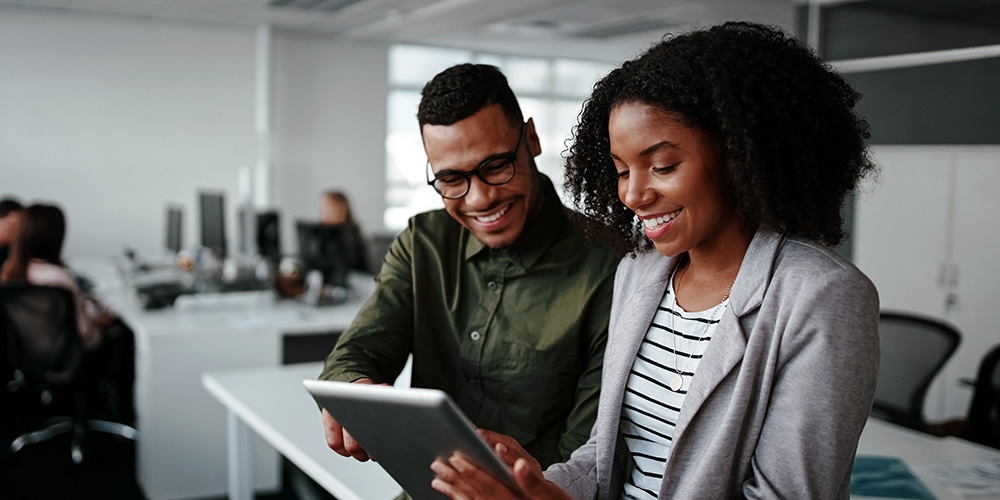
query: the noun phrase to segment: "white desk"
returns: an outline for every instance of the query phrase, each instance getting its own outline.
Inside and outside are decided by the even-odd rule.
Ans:
[[[402,491],[396,482],[375,462],[361,462],[338,455],[327,447],[317,405],[301,384],[302,379],[315,379],[321,369],[321,362],[268,368],[206,373],[203,377],[204,387],[229,411],[229,500],[249,500],[253,498],[253,474],[250,470],[249,461],[253,452],[251,431],[258,435],[330,493],[341,500],[390,500]],[[407,385],[408,381],[402,378],[396,385]]]
[[[959,500],[964,498],[934,482],[924,471],[925,466],[947,462],[959,462],[992,461],[1000,463],[1000,450],[983,446],[961,439],[950,437],[940,438],[908,429],[876,419],[870,418],[864,430],[857,451],[858,455],[869,455],[892,456],[902,458],[918,478],[941,500]],[[994,496],[977,496],[975,500],[1000,500],[1000,495]]]
[[[381,468],[372,463],[361,463],[337,455],[326,446],[316,405],[300,383],[302,379],[316,377],[322,367],[318,362],[299,365],[208,373],[203,376],[204,387],[229,410],[230,462],[230,500],[245,500],[251,498],[252,473],[249,468],[251,431],[264,439],[329,492],[341,500],[386,500],[394,497],[400,489]],[[962,497],[936,484],[922,472],[921,466],[951,461],[1000,461],[1000,451],[954,438],[936,438],[875,419],[869,419],[859,444],[858,454],[900,457],[940,500],[958,500]],[[985,496],[975,500],[1000,500],[1000,496],[993,497]],[[408,385],[407,377],[396,385]]]
[[[97,294],[117,312],[135,333],[136,359],[135,402],[140,435],[137,445],[137,475],[140,486],[150,500],[197,498],[223,495],[227,491],[226,462],[226,413],[201,386],[201,374],[206,371],[278,366],[281,361],[281,343],[283,335],[345,330],[374,288],[371,276],[352,276],[352,294],[346,303],[334,306],[314,307],[295,301],[279,301],[268,307],[254,310],[176,311],[170,308],[144,311],[134,294],[120,279],[111,258],[70,259],[70,266],[91,278],[97,286]],[[258,489],[277,489],[279,479],[278,454],[264,448],[256,454],[255,467]]]

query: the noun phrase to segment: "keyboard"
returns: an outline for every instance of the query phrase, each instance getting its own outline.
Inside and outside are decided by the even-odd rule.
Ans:
[[[192,292],[180,282],[169,282],[157,282],[136,286],[136,293],[138,298],[144,309],[161,309],[173,305],[178,298]]]
[[[210,311],[233,310],[252,310],[267,306],[275,301],[277,296],[273,290],[258,290],[256,291],[240,291],[216,293],[201,293],[178,296],[174,302],[174,308],[179,311]]]

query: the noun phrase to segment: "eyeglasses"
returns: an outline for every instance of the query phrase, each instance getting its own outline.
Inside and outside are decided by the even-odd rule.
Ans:
[[[513,151],[490,156],[474,169],[467,172],[460,172],[452,170],[447,170],[432,179],[430,177],[432,169],[428,160],[427,165],[427,183],[432,186],[445,199],[458,199],[464,197],[470,189],[472,176],[476,176],[486,184],[494,186],[505,184],[514,178],[515,170],[515,164],[526,129],[526,122],[520,130],[517,144]]]

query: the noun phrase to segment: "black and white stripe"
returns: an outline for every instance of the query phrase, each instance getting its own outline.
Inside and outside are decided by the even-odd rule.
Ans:
[[[672,447],[675,425],[693,376],[707,348],[725,302],[709,310],[698,312],[685,312],[675,303],[672,279],[639,349],[627,381],[623,403],[620,427],[633,460],[634,467],[622,493],[622,499],[655,499],[658,495]],[[680,391],[675,392],[669,389],[670,381],[679,369],[685,379]]]

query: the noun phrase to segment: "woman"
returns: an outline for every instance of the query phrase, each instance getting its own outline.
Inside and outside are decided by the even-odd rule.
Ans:
[[[35,204],[24,208],[11,249],[10,259],[0,272],[0,282],[25,281],[33,284],[63,287],[70,290],[73,294],[76,305],[78,329],[85,351],[94,351],[101,345],[103,338],[103,330],[112,324],[114,318],[95,302],[84,297],[76,281],[61,260],[61,252],[66,230],[66,221],[61,209],[53,205]]]
[[[372,271],[368,266],[367,246],[358,224],[354,218],[347,196],[343,193],[338,191],[327,191],[322,197],[320,207],[320,223],[324,225],[344,227],[346,231],[344,235],[345,241],[344,257],[346,265],[352,269],[368,272]]]
[[[23,209],[9,259],[0,271],[0,283],[27,282],[38,285],[62,287],[71,290],[75,302],[77,326],[86,356],[80,376],[98,380],[114,380],[116,385],[107,397],[101,397],[96,401],[107,404],[112,417],[127,423],[133,419],[134,347],[134,335],[119,319],[97,300],[82,293],[75,278],[62,262],[61,252],[66,232],[66,220],[61,208],[52,205],[34,204]]]
[[[853,457],[873,399],[878,363],[878,296],[869,279],[829,247],[843,238],[841,209],[846,195],[873,166],[866,153],[867,124],[852,111],[860,96],[805,48],[779,31],[749,23],[729,23],[665,40],[600,80],[584,108],[567,163],[567,183],[578,205],[590,219],[590,235],[606,237],[632,255],[621,262],[616,280],[598,419],[589,440],[566,463],[553,465],[543,475],[537,463],[509,437],[482,431],[513,470],[522,492],[512,492],[481,472],[461,454],[433,463],[435,488],[453,498],[671,498],[690,499],[773,498],[848,499]]]

